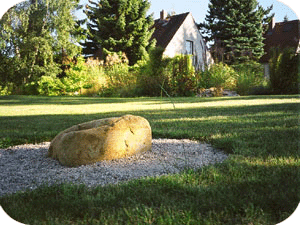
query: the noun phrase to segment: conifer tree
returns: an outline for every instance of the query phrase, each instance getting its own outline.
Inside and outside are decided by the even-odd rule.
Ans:
[[[217,60],[225,62],[229,64],[244,62],[250,60],[258,60],[264,53],[263,34],[264,30],[263,23],[270,21],[271,16],[268,15],[272,9],[272,6],[265,10],[259,5],[256,0],[210,0],[209,9],[205,19],[206,21],[199,25],[207,39],[214,42],[212,47],[214,56]]]
[[[145,16],[151,4],[146,0],[100,0],[97,2],[90,1],[85,12],[89,21],[87,24],[87,39],[89,40],[82,44],[84,48],[83,51],[86,55],[91,55],[95,57],[99,57],[99,52],[105,53],[110,52],[124,52],[126,55],[131,65],[135,64],[139,60],[143,59],[147,54],[148,48],[152,45],[149,41],[153,32],[149,30],[153,24],[153,20],[152,16]]]

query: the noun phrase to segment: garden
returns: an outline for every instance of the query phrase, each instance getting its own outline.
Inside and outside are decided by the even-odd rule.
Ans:
[[[84,9],[78,0],[36,1],[23,1],[12,8],[0,19],[0,166],[1,170],[0,205],[13,219],[26,224],[174,224],[276,224],[286,219],[293,213],[300,201],[299,116],[299,97],[300,59],[293,48],[270,50],[269,71],[271,77],[266,77],[260,59],[264,54],[263,34],[267,32],[265,24],[270,23],[272,6],[264,9],[254,0],[245,2],[231,1],[224,5],[222,1],[211,1],[208,9],[214,9],[220,6],[220,10],[208,10],[205,23],[196,24],[199,29],[204,29],[206,41],[216,41],[211,48],[215,62],[209,65],[204,64],[199,72],[194,69],[192,55],[180,55],[170,58],[163,54],[165,49],[158,47],[152,37],[154,20],[147,12],[151,4],[146,0],[89,2]],[[226,156],[224,161],[192,169],[188,162],[183,171],[157,176],[147,176],[121,181],[116,184],[90,186],[68,182],[53,184],[44,183],[36,188],[26,187],[25,180],[19,179],[6,183],[8,177],[12,180],[18,172],[30,177],[38,176],[30,169],[17,164],[11,172],[5,157],[14,156],[24,161],[27,155],[18,155],[18,145],[37,146],[50,142],[60,132],[74,125],[103,118],[123,116],[128,114],[144,117],[151,125],[153,139],[182,139],[209,145],[215,152]],[[6,193],[10,184],[16,184],[25,190]],[[26,163],[33,165],[47,161],[49,157],[44,156]],[[87,16],[87,20],[74,17],[75,10],[81,10]],[[235,91],[239,96],[231,97],[222,97],[225,90]],[[201,97],[208,88],[212,91],[212,97]],[[68,171],[57,162],[62,171]]]

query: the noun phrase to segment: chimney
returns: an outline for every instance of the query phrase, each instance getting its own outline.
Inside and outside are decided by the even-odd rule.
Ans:
[[[160,13],[160,20],[166,20],[167,16],[167,12],[164,10],[163,9]]]
[[[269,31],[272,31],[275,26],[275,19],[273,16],[269,24]]]

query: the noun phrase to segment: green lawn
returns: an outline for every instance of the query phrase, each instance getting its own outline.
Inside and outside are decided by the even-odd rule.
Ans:
[[[64,185],[41,188],[31,192],[20,193],[0,198],[1,205],[14,219],[29,224],[236,224],[275,224],[284,220],[293,212],[300,201],[300,161],[299,142],[300,138],[299,121],[299,106],[300,100],[298,96],[260,96],[225,98],[105,98],[9,96],[0,98],[0,148],[23,143],[32,143],[51,140],[58,132],[75,124],[95,119],[131,114],[145,117],[151,124],[154,138],[186,138],[209,142],[215,147],[227,152],[231,155],[224,163],[192,171],[188,170],[179,174],[160,177],[135,180],[125,184],[88,189],[83,186]]]

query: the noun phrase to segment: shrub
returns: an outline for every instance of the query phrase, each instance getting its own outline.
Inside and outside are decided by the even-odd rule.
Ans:
[[[199,88],[203,88],[205,89],[213,87],[215,87],[217,93],[221,93],[221,90],[226,88],[227,89],[232,89],[235,87],[236,83],[237,74],[233,68],[223,63],[217,63],[212,65],[209,69],[207,69],[201,73],[200,72],[199,84]]]
[[[200,72],[199,87],[201,89],[205,89],[214,87],[215,92],[215,96],[222,95],[222,90],[225,89],[235,90],[238,94],[242,95],[255,94],[269,94],[268,84],[265,78],[264,79],[263,67],[260,63],[253,61],[249,61],[244,63],[229,66],[223,63],[217,63],[213,65],[208,69],[201,73]]]
[[[279,48],[274,48],[271,50],[270,69],[270,81],[272,90],[274,94],[294,94],[299,93],[299,55],[295,55],[294,49],[290,48],[281,49]]]
[[[163,55],[164,49],[159,47],[151,50],[149,56],[149,60],[141,66],[140,73],[138,77],[137,86],[138,91],[137,91],[139,95],[154,96],[164,95],[171,96],[190,96],[195,94],[196,92],[198,80],[192,63],[192,58],[188,55],[178,55],[173,58],[164,57]]]
[[[57,77],[57,73],[53,73],[49,75],[42,76],[38,82],[38,93],[44,95],[51,95],[49,96],[58,95],[70,95],[79,94],[90,95],[94,95],[98,93],[101,87],[105,82],[103,69],[101,61],[97,60],[88,59],[87,63],[85,63],[85,59],[81,56],[76,59],[76,63],[70,62],[69,68],[65,72],[65,76],[61,78]]]
[[[65,86],[65,90],[67,93],[71,93],[80,92],[81,94],[81,89],[86,88],[90,88],[91,84],[89,83],[90,79],[90,74],[87,73],[87,66],[85,65],[85,61],[83,57],[82,56],[77,58],[77,63],[72,63],[71,61],[70,67],[71,68],[66,71],[66,76],[62,78],[62,81]]]
[[[59,78],[54,75],[55,76],[42,76],[40,80],[38,82],[38,90],[39,94],[44,95],[50,96],[54,96],[61,95],[63,91],[65,86],[64,85]]]
[[[172,75],[170,81],[171,94],[174,96],[190,96],[195,94],[196,93],[197,85],[197,80],[194,68],[192,63],[192,59],[190,55],[178,55],[173,58],[170,62],[172,67]]]
[[[261,85],[253,87],[249,92],[249,95],[270,95],[272,94],[271,90],[269,86],[269,82],[267,80],[265,81],[264,81]]]
[[[163,55],[164,49],[159,47],[158,47],[151,50],[149,56],[149,60],[145,64],[141,66],[140,71],[137,82],[138,95],[149,96],[159,96],[164,92],[165,94],[169,92],[169,88],[168,86],[170,78],[170,71],[169,64],[170,58],[164,58]]]
[[[65,89],[63,84],[60,79],[56,77],[56,75],[52,76],[42,76],[40,80],[38,82],[38,87],[37,89],[39,94],[44,95],[50,96],[54,96],[61,95],[63,90]]]
[[[0,86],[0,96],[10,95],[11,93],[11,91],[9,87],[11,85],[8,85],[4,86]]]
[[[57,76],[61,71],[61,69],[57,67],[51,66],[49,67],[42,68],[46,71],[43,76],[42,76],[36,81],[32,83],[31,82],[31,86],[35,86],[35,90],[36,89],[38,94],[47,95],[52,96],[61,95],[64,89],[64,85],[61,81]]]
[[[261,90],[267,88],[266,81],[264,77],[264,74],[263,67],[260,63],[253,61],[249,61],[244,63],[238,64],[232,66],[236,72],[237,76],[236,77],[236,82],[234,90],[239,94],[242,95],[247,95],[254,92],[255,94],[255,90],[259,91],[259,86]]]
[[[77,58],[77,62],[70,65],[70,69],[66,71],[66,76],[62,80],[65,86],[65,92],[71,94],[77,93],[83,95],[83,94],[88,95],[94,95],[98,93],[101,86],[105,84],[105,79],[103,66],[103,62],[99,60],[88,59],[86,64],[85,60],[82,56]]]

